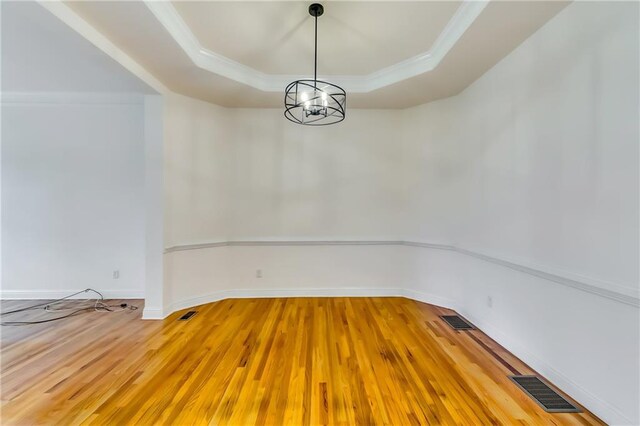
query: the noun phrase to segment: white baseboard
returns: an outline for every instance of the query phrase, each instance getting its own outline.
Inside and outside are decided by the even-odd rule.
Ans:
[[[404,297],[404,290],[395,288],[332,288],[328,289],[308,288],[299,288],[297,289],[271,289],[267,290],[255,289],[244,289],[224,290],[208,293],[207,294],[174,302],[164,308],[164,318],[176,311],[196,306],[219,301],[231,298],[271,298],[294,297]],[[149,317],[143,315],[143,319],[158,319],[156,318],[151,318],[151,312]]]
[[[618,409],[607,402],[597,397],[555,369],[549,364],[540,358],[531,350],[523,346],[522,343],[511,337],[494,324],[475,316],[464,310],[455,310],[462,316],[466,318],[483,332],[501,345],[511,353],[524,362],[568,395],[602,419],[606,419],[611,425],[632,425],[635,424]]]
[[[81,290],[75,289],[70,290],[0,290],[0,300],[47,300],[63,298]],[[144,299],[144,290],[106,290],[96,289],[103,295],[105,299]],[[88,293],[81,293],[71,298],[73,299],[81,299],[94,298],[95,293],[90,292]]]
[[[410,299],[429,304],[454,310],[457,310],[457,305],[453,300],[432,294],[421,292],[415,290],[409,289],[403,289],[402,292],[403,296]]]
[[[144,320],[160,320],[164,319],[165,315],[164,314],[164,310],[160,308],[151,308],[145,307],[143,311],[142,318]]]
[[[197,306],[232,298],[272,298],[295,297],[402,297],[455,310],[457,305],[452,300],[435,295],[412,290],[392,288],[361,288],[341,288],[321,289],[317,288],[281,289],[244,289],[224,290],[208,293],[203,295],[174,302],[162,309],[150,308],[148,316],[146,307],[142,319],[162,319],[177,311]]]

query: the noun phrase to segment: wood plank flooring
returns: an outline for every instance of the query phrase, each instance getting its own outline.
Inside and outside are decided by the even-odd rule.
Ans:
[[[183,310],[162,321],[141,321],[142,301],[139,310],[114,313],[91,312],[53,323],[16,327],[1,327],[1,424],[6,425],[56,424],[141,425],[321,425],[489,425],[493,424],[552,425],[604,424],[590,413],[547,414],[508,379],[510,373],[533,374],[532,370],[478,330],[455,332],[438,317],[452,311],[402,298],[283,298],[275,299],[232,299],[196,307],[198,313],[188,321],[177,321]],[[2,302],[3,309],[8,310],[34,302]],[[36,314],[16,314],[13,319],[51,316],[43,311]]]

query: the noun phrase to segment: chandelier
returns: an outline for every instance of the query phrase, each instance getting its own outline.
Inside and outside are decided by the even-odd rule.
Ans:
[[[295,80],[285,88],[285,117],[294,123],[313,126],[334,124],[344,120],[346,108],[346,91],[338,86],[325,81],[317,80],[317,26],[318,18],[325,11],[321,4],[315,3],[309,6],[309,12],[315,19],[314,80],[307,79]]]

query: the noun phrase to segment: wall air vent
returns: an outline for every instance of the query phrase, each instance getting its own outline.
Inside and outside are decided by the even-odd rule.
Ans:
[[[185,321],[189,319],[194,316],[197,312],[198,311],[189,311],[187,312],[178,319],[181,321]]]
[[[472,325],[458,315],[444,315],[446,316],[441,316],[441,320],[442,319],[450,325],[453,329],[458,330],[471,330],[475,328]]]
[[[516,375],[509,378],[541,406],[546,412],[555,413],[574,413],[582,411],[576,406],[560,395],[537,376],[531,375]]]

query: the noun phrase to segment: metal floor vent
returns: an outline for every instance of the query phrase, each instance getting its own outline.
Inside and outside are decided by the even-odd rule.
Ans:
[[[440,317],[446,322],[453,328],[456,330],[470,330],[474,329],[474,327],[458,315],[448,315]]]
[[[546,412],[555,413],[571,413],[582,412],[579,408],[560,395],[538,377],[531,375],[520,375],[516,376],[510,376],[510,379],[541,406]]]
[[[178,319],[182,321],[190,319],[193,316],[198,312],[196,311],[189,311],[182,316]]]

